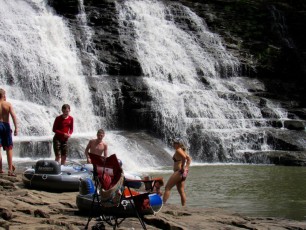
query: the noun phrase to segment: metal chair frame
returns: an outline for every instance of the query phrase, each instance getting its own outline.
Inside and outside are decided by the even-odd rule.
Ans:
[[[105,159],[101,156],[89,153],[93,166],[93,177],[95,188],[95,193],[94,191],[90,212],[85,229],[88,229],[89,224],[93,217],[94,211],[95,202],[97,201],[99,207],[101,207],[101,202],[99,191],[101,184],[100,180],[99,180],[97,167],[104,167],[103,171],[102,178],[105,171],[107,160],[107,158]],[[94,230],[103,229],[104,229],[104,225],[103,222],[104,222],[111,226],[115,229],[127,218],[125,217],[121,217],[113,215],[114,216],[105,215],[102,210],[98,210],[99,216],[97,220],[102,222],[97,223],[92,229]],[[125,180],[122,185],[126,187],[130,193],[130,197],[124,199],[129,199],[132,206],[135,211],[135,215],[138,219],[143,229],[147,229],[143,219],[143,215],[140,214],[135,205],[135,200],[137,196],[133,195],[131,190],[129,186],[126,185]],[[121,205],[121,202],[124,195],[122,193],[120,200],[119,205]],[[150,192],[146,193],[149,194]],[[140,194],[143,195],[145,194]]]

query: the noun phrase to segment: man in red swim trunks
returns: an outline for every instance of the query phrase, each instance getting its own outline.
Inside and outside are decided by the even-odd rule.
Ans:
[[[73,117],[69,115],[70,111],[70,107],[67,103],[62,106],[62,114],[56,117],[56,118],[53,125],[53,131],[55,134],[53,140],[53,147],[55,155],[55,161],[59,162],[61,165],[65,165],[66,160],[68,151],[68,140],[73,132],[73,127],[74,121]]]
[[[12,103],[7,102],[6,99],[6,93],[4,89],[0,89],[0,147],[4,147],[2,148],[7,152],[8,174],[9,176],[13,176],[16,177],[16,175],[14,172],[15,168],[12,162],[13,150],[12,131],[10,127],[9,118],[11,116],[13,120],[14,126],[15,128],[14,133],[15,137],[18,134],[17,119],[16,115],[11,104]],[[2,156],[0,151],[0,173],[3,173],[2,166]]]

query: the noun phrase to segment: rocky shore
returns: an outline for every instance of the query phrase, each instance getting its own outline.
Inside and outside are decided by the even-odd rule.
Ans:
[[[77,192],[63,193],[53,193],[26,189],[23,185],[21,177],[21,173],[19,173],[17,178],[9,177],[5,174],[0,175],[0,229],[19,230],[40,230],[67,229],[71,230],[84,229],[87,223],[88,217],[80,214],[75,203]],[[306,222],[297,221],[285,219],[271,218],[249,217],[243,216],[239,214],[228,212],[221,209],[209,208],[198,208],[182,207],[170,204],[163,206],[162,210],[156,215],[150,215],[145,217],[145,221],[147,229],[279,229],[306,229]],[[141,225],[137,218],[128,218],[122,222],[117,229],[142,229]],[[95,218],[90,221],[89,230],[98,222]],[[105,229],[113,229],[113,228],[105,223]]]

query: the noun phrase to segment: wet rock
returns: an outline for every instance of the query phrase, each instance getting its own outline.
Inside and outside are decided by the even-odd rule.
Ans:
[[[39,209],[36,209],[34,212],[34,216],[37,217],[46,218],[50,218],[50,215],[43,211]]]
[[[5,220],[11,220],[13,217],[13,215],[11,211],[7,209],[3,208],[0,208],[0,214],[1,218],[3,218]]]
[[[261,152],[256,152],[256,154],[249,152],[244,153],[243,156],[245,157],[246,163],[254,163],[254,162],[259,164],[264,163],[262,159],[266,159],[264,160],[267,164],[267,162],[271,164],[289,166],[306,166],[306,151],[289,151],[291,152],[285,151],[265,151]]]
[[[285,121],[284,122],[284,127],[291,130],[305,130],[305,121],[301,120],[287,120]]]

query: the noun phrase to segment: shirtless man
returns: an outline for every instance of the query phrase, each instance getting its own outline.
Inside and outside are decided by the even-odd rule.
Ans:
[[[13,152],[13,150],[12,131],[10,127],[9,119],[10,115],[12,117],[15,129],[14,132],[14,136],[17,136],[18,132],[17,122],[17,118],[12,106],[11,103],[7,102],[6,99],[6,93],[4,89],[0,89],[0,147],[2,146],[5,151],[7,152],[8,174],[9,176],[13,176],[16,177],[16,175],[14,172],[15,168],[12,162]],[[0,173],[4,173],[2,169],[2,156],[0,151]]]
[[[89,158],[89,153],[98,155],[106,157],[108,156],[107,149],[108,146],[107,145],[103,140],[105,133],[103,129],[99,129],[97,132],[97,139],[93,139],[89,141],[85,150],[85,154],[87,158],[87,163],[91,163],[90,156]]]

